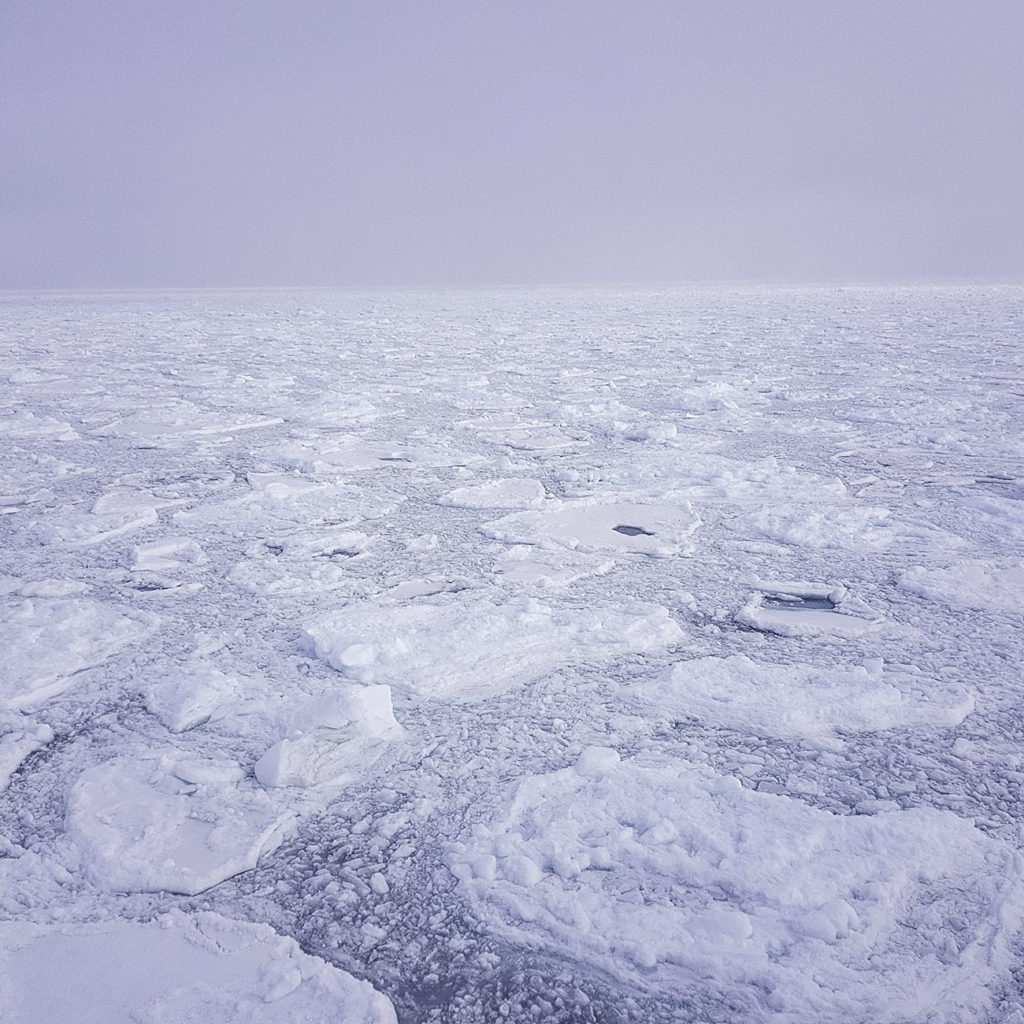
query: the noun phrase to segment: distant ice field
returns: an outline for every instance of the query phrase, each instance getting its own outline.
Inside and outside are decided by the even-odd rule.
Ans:
[[[454,292],[212,292],[0,295],[0,1020],[55,1024],[87,1006],[86,1020],[172,1024],[191,1020],[381,1022],[1024,1024],[1024,709],[1024,288],[819,288],[690,287],[677,289]]]

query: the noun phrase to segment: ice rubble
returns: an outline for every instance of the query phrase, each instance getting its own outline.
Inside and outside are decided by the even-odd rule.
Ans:
[[[108,1024],[129,1020],[137,1024],[182,1024],[186,1021],[215,1021],[219,1024],[296,1024],[303,1021],[331,1021],[335,1024],[395,1024],[397,1018],[389,1001],[368,984],[302,951],[294,940],[279,935],[266,925],[233,920],[207,910],[191,916],[174,910],[146,923],[118,920],[76,925],[41,925],[7,921],[0,924],[0,1018],[13,1022]]]
[[[736,779],[702,767],[646,755],[624,761],[610,748],[588,748],[573,767],[521,780],[492,819],[453,846],[449,862],[480,914],[513,942],[537,945],[591,961],[647,990],[698,991],[703,983],[756,991],[766,1019],[789,1022],[851,1019],[890,1022],[925,1019],[949,1023],[978,1018],[990,1004],[991,990],[1013,959],[1013,935],[1024,919],[1024,867],[1020,854],[952,814],[928,809],[846,817],[810,807],[792,798],[745,790]]]
[[[431,597],[408,604],[390,604],[373,601],[355,602],[308,623],[305,629],[317,656],[350,678],[366,683],[387,683],[397,689],[439,699],[480,699],[531,681],[562,666],[581,661],[606,661],[633,651],[660,651],[682,638],[682,631],[663,606],[639,603],[624,608],[552,606],[530,598],[515,597],[503,603],[475,594]]]
[[[607,1006],[650,997],[650,1021],[701,1015],[708,991],[759,1019],[785,1022],[996,1019],[1001,992],[1024,1021],[1010,950],[1020,922],[1018,632],[1011,627],[1024,604],[1019,444],[1018,295],[856,292],[862,344],[820,326],[851,293],[725,296],[572,297],[572,326],[543,299],[491,295],[441,322],[391,296],[386,339],[344,298],[347,315],[282,322],[277,311],[202,310],[174,298],[164,329],[142,347],[127,346],[118,304],[70,389],[82,311],[54,299],[65,343],[48,342],[54,316],[14,303],[3,327],[26,341],[4,351],[12,393],[0,415],[11,443],[0,454],[4,666],[0,701],[0,892],[3,1020],[125,1015],[156,1022],[223,1009],[222,1018],[392,1020],[384,1002],[265,929],[198,914],[131,923],[175,904],[268,915],[338,962],[368,965],[415,1001],[420,946],[438,941],[440,976],[424,983],[454,1019],[499,1019],[487,996],[516,973],[544,975],[551,1006],[578,984],[581,1000],[611,977]],[[936,310],[955,319],[974,309],[1003,323],[954,379],[934,328]],[[468,908],[437,857],[437,838],[483,817],[450,852]],[[154,616],[130,610],[149,583],[176,588]],[[790,797],[751,792],[732,780],[760,778],[762,767]],[[433,345],[439,325],[465,334],[466,346]],[[608,747],[574,753],[594,741],[646,752],[625,762]],[[93,1002],[50,983],[56,963],[68,979]],[[867,380],[862,367],[884,335],[885,354]],[[304,842],[280,843],[296,823]]]

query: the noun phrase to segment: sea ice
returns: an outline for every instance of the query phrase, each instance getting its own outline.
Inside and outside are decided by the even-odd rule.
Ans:
[[[165,891],[195,895],[236,874],[253,868],[262,854],[274,849],[283,840],[292,818],[261,790],[245,783],[243,770],[235,761],[192,758],[171,750],[164,754],[124,755],[84,770],[71,787],[67,799],[66,827],[81,856],[83,869],[94,884],[110,891],[129,892]]]
[[[680,506],[626,503],[573,502],[548,510],[516,513],[486,524],[482,528],[486,535],[509,543],[564,547],[585,552],[608,551],[664,557],[692,554],[694,549],[690,538],[701,522],[687,503]]]
[[[267,925],[231,920],[208,910],[191,915],[173,910],[147,922],[101,921],[88,924],[41,925],[7,921],[0,926],[0,1020],[38,1024],[122,1024],[178,1024],[210,1020],[222,1024],[293,1024],[330,1021],[334,1024],[396,1024],[392,1004],[368,983],[303,952],[293,939],[280,936]]]
[[[632,651],[659,651],[682,638],[682,631],[663,606],[639,603],[628,607],[554,607],[527,598],[513,598],[502,603],[479,593],[438,596],[396,606],[372,601],[356,602],[310,622],[305,628],[317,655],[343,674],[366,683],[379,682],[434,698],[479,699],[526,683],[560,667],[579,661],[609,660]]]
[[[791,665],[755,661],[741,654],[728,657],[708,657],[682,662],[653,679],[638,685],[635,692],[653,703],[660,713],[700,719],[706,723],[773,736],[803,738],[829,746],[838,745],[837,734],[906,726],[957,726],[974,708],[973,696],[962,686],[945,684],[905,672],[884,671],[880,660],[852,668],[824,668],[803,664]]]
[[[746,997],[759,1018],[794,1024],[839,1020],[959,1022],[986,1018],[998,982],[1015,956],[1014,935],[1024,915],[1021,857],[1012,847],[989,838],[956,815],[924,808],[869,816],[843,816],[812,808],[792,798],[745,790],[734,778],[651,754],[620,762],[615,750],[585,749],[577,766],[522,780],[489,824],[480,826],[453,848],[449,862],[478,913],[509,940],[573,954],[646,990],[695,993],[708,983]]]
[[[0,606],[0,620],[6,651],[7,667],[0,679],[0,708],[32,708],[74,685],[76,675],[84,670],[100,665],[124,646],[147,636],[155,626],[155,617],[125,612],[114,605],[89,599],[28,599]]]

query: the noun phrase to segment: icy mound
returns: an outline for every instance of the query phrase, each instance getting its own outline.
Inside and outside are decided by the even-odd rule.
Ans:
[[[11,922],[0,923],[0,975],[6,982],[0,989],[0,1019],[45,1024],[118,1024],[129,1021],[139,1024],[183,1024],[187,1021],[208,1021],[220,1024],[294,1024],[310,1021],[338,1024],[394,1024],[396,1018],[390,1002],[368,984],[302,951],[293,939],[280,936],[267,925],[233,921],[209,911],[190,916],[174,911],[146,924],[114,921],[83,925],[45,926]]]
[[[6,667],[0,678],[0,708],[32,708],[73,685],[75,674],[101,664],[125,645],[145,637],[152,631],[155,621],[152,617],[125,613],[113,606],[88,599],[49,600],[31,599],[4,606],[0,612],[0,626],[4,639]]]
[[[147,710],[161,721],[171,732],[180,733],[196,727],[225,712],[237,702],[241,692],[239,680],[220,671],[197,658],[178,665],[170,666],[143,686]]]
[[[622,503],[570,503],[549,511],[531,511],[514,514],[486,524],[481,528],[489,536],[509,543],[564,547],[586,552],[609,551],[657,556],[690,555],[694,549],[689,539],[701,522],[688,505],[677,506]]]
[[[1012,848],[985,836],[954,814],[926,809],[848,818],[809,807],[793,799],[745,790],[736,780],[705,769],[644,756],[622,763],[613,749],[588,748],[575,767],[523,780],[495,820],[455,847],[449,862],[478,911],[510,940],[573,953],[640,985],[667,992],[698,991],[703,983],[744,990],[757,1018],[794,1024],[841,1020],[879,1024],[912,1020],[954,1022],[982,1019],[1012,958],[1011,944],[1024,912],[1021,858]]]
[[[659,651],[682,638],[682,631],[663,606],[642,603],[629,608],[551,607],[534,600],[519,598],[499,604],[483,596],[436,597],[401,606],[367,601],[346,606],[307,625],[306,630],[317,655],[343,674],[365,683],[385,683],[436,698],[479,699],[534,680],[562,666],[585,661],[609,660],[632,651]]]
[[[120,757],[84,771],[69,790],[65,827],[81,854],[84,869],[96,886],[115,891],[166,891],[194,895],[255,866],[261,854],[277,848],[291,820],[262,790],[249,788],[242,782],[244,773],[236,762],[205,760],[172,753],[165,756]]]
[[[386,744],[401,739],[403,731],[393,715],[390,688],[385,685],[351,687],[303,702],[292,712],[290,733],[273,745],[255,765],[255,774],[260,783],[268,787],[308,787],[328,782],[341,783],[360,774],[380,756]]]
[[[838,744],[836,733],[883,729],[904,726],[956,726],[974,709],[974,698],[961,686],[947,686],[909,674],[884,672],[881,660],[850,669],[754,662],[744,655],[723,658],[709,657],[684,662],[636,689],[641,696],[653,702],[662,713],[694,717],[710,724],[781,737],[801,737],[830,746]]]

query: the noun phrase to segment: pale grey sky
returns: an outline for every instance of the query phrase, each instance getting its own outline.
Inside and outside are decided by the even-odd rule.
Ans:
[[[0,288],[163,286],[536,284],[709,280],[1024,280],[1024,4],[1019,0],[622,0],[472,2],[252,0],[0,0]]]

